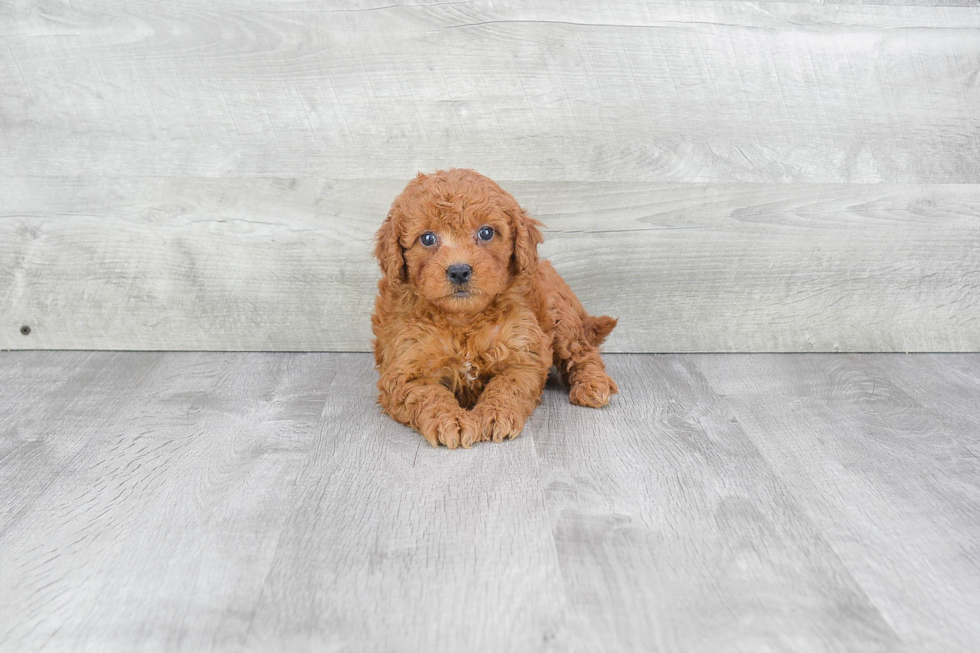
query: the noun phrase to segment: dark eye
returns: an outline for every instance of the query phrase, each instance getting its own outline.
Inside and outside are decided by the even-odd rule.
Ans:
[[[419,242],[424,246],[429,247],[434,246],[437,240],[435,234],[431,232],[424,232],[419,238]]]
[[[488,226],[484,226],[478,231],[477,235],[480,240],[485,241],[490,241],[494,237],[495,233],[494,229]]]

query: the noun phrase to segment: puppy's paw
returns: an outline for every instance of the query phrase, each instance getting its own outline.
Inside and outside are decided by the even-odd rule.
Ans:
[[[513,439],[522,432],[525,420],[522,416],[487,406],[478,405],[471,412],[478,424],[482,441],[501,442],[505,439]]]
[[[443,414],[423,425],[421,432],[424,438],[433,446],[444,445],[451,449],[459,447],[468,448],[480,439],[480,429],[476,421],[462,409],[457,409]]]
[[[612,395],[618,393],[618,387],[611,377],[603,372],[580,377],[573,383],[569,393],[570,402],[576,405],[595,408],[599,408],[608,404]]]

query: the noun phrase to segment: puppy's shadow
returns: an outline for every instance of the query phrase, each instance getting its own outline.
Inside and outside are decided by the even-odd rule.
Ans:
[[[562,381],[559,373],[555,367],[551,367],[544,389],[544,398],[563,398],[567,400],[569,389]]]

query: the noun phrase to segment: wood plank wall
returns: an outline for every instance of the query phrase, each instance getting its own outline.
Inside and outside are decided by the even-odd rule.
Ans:
[[[460,1],[407,4],[295,0],[45,0],[0,3],[0,348],[312,350],[367,350],[376,271],[370,240],[397,191],[419,170],[471,166],[498,180],[548,226],[543,249],[592,311],[621,317],[609,351],[980,351],[980,9],[975,1],[865,4],[748,3],[735,0],[662,2]]]

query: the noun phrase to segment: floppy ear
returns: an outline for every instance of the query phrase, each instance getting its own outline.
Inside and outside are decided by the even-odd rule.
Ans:
[[[399,283],[405,281],[406,277],[405,270],[405,262],[402,249],[399,240],[399,235],[396,230],[393,221],[393,211],[390,211],[375,236],[374,256],[378,259],[382,272],[392,283]]]
[[[514,263],[518,274],[532,273],[536,270],[538,261],[537,246],[545,240],[538,227],[545,226],[541,222],[528,216],[523,209],[518,207],[515,212],[510,213],[514,226]]]

